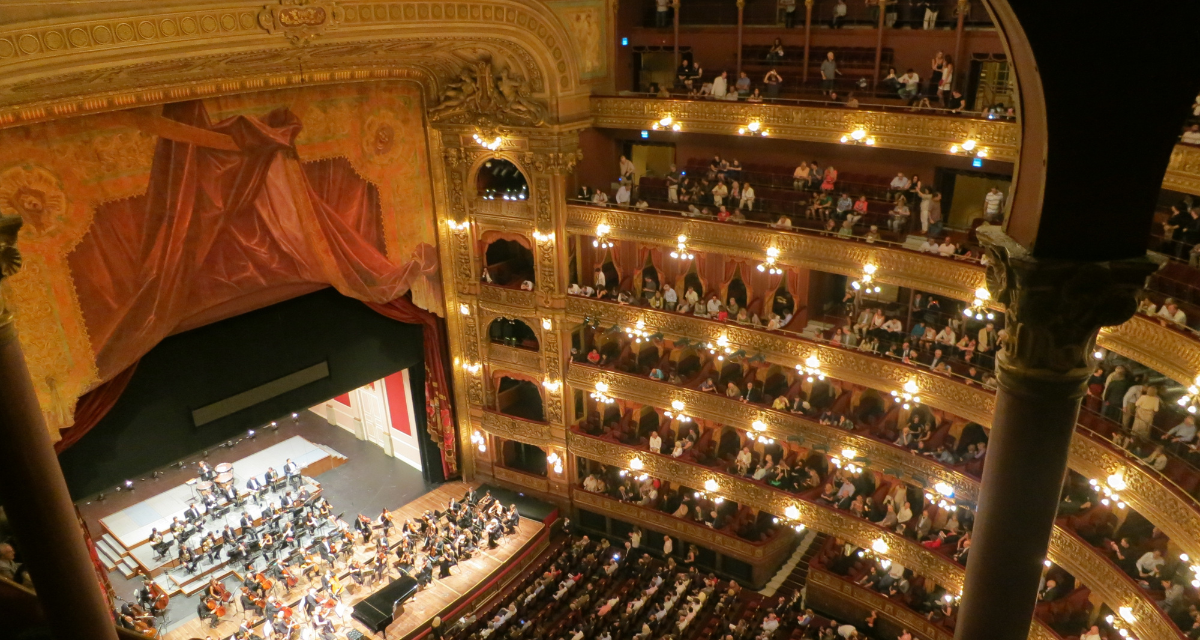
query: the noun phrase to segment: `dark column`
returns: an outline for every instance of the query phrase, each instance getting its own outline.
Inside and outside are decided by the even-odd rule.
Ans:
[[[995,227],[985,225],[977,232],[989,251],[988,285],[996,299],[1006,306],[1006,328],[1010,334],[1004,349],[997,355],[998,392],[962,601],[955,636],[959,640],[1026,640],[1067,463],[1069,445],[1091,366],[1090,358],[1099,327],[1123,323],[1135,313],[1135,293],[1154,266],[1145,258],[1099,263],[1036,259]]]
[[[811,33],[812,13],[814,0],[805,0],[804,44],[803,53],[802,80],[802,84],[807,84],[809,72],[809,65],[811,45]]]
[[[737,61],[736,66],[737,76],[739,79],[742,68],[742,47],[744,19],[744,12],[745,0],[736,0],[737,12]]]
[[[680,19],[679,14],[680,4],[680,0],[673,0],[672,4],[673,26],[673,46],[675,66],[677,69],[680,63],[679,44],[679,31]]]
[[[964,63],[961,60],[963,48],[963,40],[965,25],[965,14],[969,5],[967,0],[958,0],[956,5],[957,11],[956,33],[955,42],[952,73],[957,74],[959,65]],[[963,93],[966,93],[964,88]]]
[[[37,595],[55,636],[63,640],[116,640],[116,630],[81,531],[18,341],[13,317],[0,298],[0,439],[10,453],[0,465],[0,495],[35,584]],[[14,275],[20,268],[20,255],[15,245],[21,218],[0,216],[0,279]]]
[[[874,71],[871,86],[873,90],[876,86],[881,72],[881,62],[883,43],[883,35],[885,27],[886,6],[887,0],[879,0],[878,11],[877,38]]]

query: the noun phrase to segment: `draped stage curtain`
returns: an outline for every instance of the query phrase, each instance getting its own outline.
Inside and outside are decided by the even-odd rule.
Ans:
[[[449,415],[450,403],[441,350],[445,342],[435,319],[404,299],[417,277],[437,269],[436,251],[431,248],[405,264],[393,264],[385,254],[378,191],[358,175],[344,158],[301,164],[294,143],[303,126],[298,117],[284,107],[260,117],[238,115],[213,124],[202,101],[167,104],[145,195],[98,206],[88,232],[68,259],[101,380],[112,381],[189,318],[224,304],[226,317],[263,307],[264,291],[306,284],[331,285],[344,295],[387,308],[389,318],[425,325],[427,381],[438,392],[429,398],[430,405]],[[437,434],[447,469],[455,469],[453,421],[440,415],[430,425],[431,436]],[[77,419],[104,412],[100,399],[121,390],[114,386],[77,411]],[[91,425],[85,419],[64,434],[76,441]]]
[[[130,382],[136,369],[136,362],[111,379],[95,388],[77,400],[75,407],[73,426],[63,432],[62,437],[54,446],[56,453],[60,453],[74,444],[103,418],[113,407]]]

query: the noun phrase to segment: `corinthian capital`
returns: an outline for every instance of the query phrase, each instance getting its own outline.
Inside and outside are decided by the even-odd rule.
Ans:
[[[7,278],[17,273],[20,269],[22,262],[21,255],[16,245],[18,232],[24,221],[18,216],[8,216],[0,215],[0,285]],[[15,337],[15,325],[12,313],[6,306],[2,290],[0,290],[0,344],[4,344]]]
[[[990,261],[986,273],[988,287],[995,299],[1006,306],[1006,327],[1009,337],[998,359],[1001,372],[1048,382],[1084,382],[1091,370],[1090,356],[1100,327],[1122,324],[1136,312],[1136,295],[1155,266],[1148,258],[1093,262],[1036,258],[997,227],[986,225],[976,231],[986,248]]]

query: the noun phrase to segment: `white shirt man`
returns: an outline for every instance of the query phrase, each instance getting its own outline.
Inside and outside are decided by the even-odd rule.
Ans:
[[[908,189],[911,183],[909,179],[902,173],[898,173],[896,177],[890,182],[890,188],[895,191],[903,191]]]
[[[640,531],[635,530],[629,534],[631,543],[631,548],[635,549],[639,548],[641,539],[641,535]]]
[[[712,94],[715,99],[724,99],[727,93],[727,72],[722,72],[719,76],[715,78],[712,84]]]
[[[673,310],[678,302],[678,293],[668,284],[663,284],[663,298],[669,310]]]
[[[728,187],[723,183],[719,183],[712,188],[713,205],[719,206],[723,204],[724,198],[728,196]]]
[[[742,190],[742,196],[740,206],[740,208],[752,211],[755,198],[755,193],[752,187],[747,184]]]
[[[988,216],[994,216],[999,214],[1000,208],[1003,202],[1004,196],[997,187],[992,187],[985,197],[985,214]]]
[[[956,333],[947,325],[936,335],[935,340],[938,343],[949,346],[954,346],[956,341]]]
[[[1178,324],[1186,324],[1187,320],[1186,314],[1182,311],[1174,301],[1169,299],[1158,312],[1158,316],[1162,317]]]
[[[957,248],[949,239],[945,239],[938,247],[938,253],[945,257],[949,257],[953,256]]]
[[[650,486],[650,488],[642,493],[642,499],[637,503],[642,506],[647,506],[653,503],[653,502],[657,497],[657,490]]]
[[[657,432],[653,432],[649,439],[649,447],[652,452],[657,453],[661,453],[662,442],[661,438]]]
[[[1144,575],[1153,575],[1161,567],[1165,564],[1165,560],[1160,554],[1156,556],[1155,551],[1149,551],[1140,557],[1136,564],[1139,571]]]
[[[919,246],[919,251],[925,253],[938,254],[939,252],[937,241],[932,238],[927,237],[923,243]]]
[[[837,629],[837,634],[841,637],[848,640],[857,637],[857,629],[852,625],[846,624],[844,625],[840,625]]]
[[[710,316],[715,316],[719,313],[721,305],[718,299],[715,296],[710,298],[706,305],[707,311]]]
[[[630,201],[630,192],[625,183],[623,181],[616,193],[615,199],[618,206],[627,207]]]
[[[1200,144],[1200,126],[1196,125],[1192,125],[1189,129],[1182,134],[1181,138],[1181,142],[1188,144]]]
[[[886,331],[893,333],[899,333],[903,331],[903,325],[898,319],[892,318],[884,323],[881,328]]]

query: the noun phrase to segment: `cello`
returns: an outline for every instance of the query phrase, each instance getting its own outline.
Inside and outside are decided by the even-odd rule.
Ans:
[[[255,580],[263,590],[264,592],[270,592],[274,586],[275,582],[269,578],[262,572],[257,572],[254,577]]]
[[[149,592],[152,600],[151,607],[155,614],[165,612],[169,604],[170,598],[164,588],[156,582],[151,581],[149,585]]]
[[[204,599],[204,603],[208,610],[214,614],[218,618],[224,617],[226,613],[226,609],[223,603],[215,598],[209,597]]]

